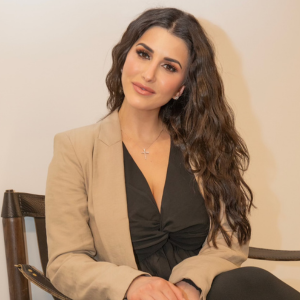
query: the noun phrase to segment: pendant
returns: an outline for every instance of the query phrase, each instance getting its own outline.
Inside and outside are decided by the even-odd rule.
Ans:
[[[147,150],[145,148],[142,153],[141,151],[141,154],[144,154],[145,158],[146,161],[147,156],[146,155],[150,153],[145,151]]]

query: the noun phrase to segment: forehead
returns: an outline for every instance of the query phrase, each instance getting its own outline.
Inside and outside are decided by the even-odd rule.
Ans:
[[[170,57],[176,59],[181,59],[182,63],[186,63],[188,59],[188,50],[187,46],[183,40],[179,38],[168,32],[168,30],[161,27],[155,26],[150,28],[136,41],[135,45],[140,43],[144,43],[151,48],[154,52],[154,54]]]

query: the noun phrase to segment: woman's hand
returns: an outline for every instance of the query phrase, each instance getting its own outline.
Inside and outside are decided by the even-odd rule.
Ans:
[[[184,298],[182,290],[163,278],[152,276],[154,277],[144,276],[139,276],[133,280],[127,291],[127,299],[130,300],[188,300]]]
[[[200,291],[195,288],[195,287],[184,281],[181,281],[175,284],[183,293],[185,299],[188,300],[199,300],[200,296]]]

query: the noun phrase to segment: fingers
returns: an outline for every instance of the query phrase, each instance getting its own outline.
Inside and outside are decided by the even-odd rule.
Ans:
[[[155,300],[184,300],[183,295],[181,290],[166,280],[161,279],[156,281],[149,292],[149,296],[150,296]]]
[[[161,279],[156,279],[151,286],[151,287],[148,291],[150,296],[154,298],[154,300],[183,300],[183,299],[180,295],[177,290],[175,294],[175,289],[170,285],[168,281],[165,280],[160,278]],[[179,297],[177,296],[178,294],[179,296]]]
[[[153,299],[158,300],[177,300],[173,292],[170,289],[169,291],[165,290],[159,291],[161,290],[155,290],[151,293],[151,297],[152,295]]]
[[[142,300],[156,300],[150,295],[146,295],[148,294],[144,295],[143,296],[141,299]]]
[[[186,297],[185,296],[182,290],[176,286],[172,283],[168,281],[168,283],[173,292],[178,300],[185,300],[183,299],[188,300],[184,298]]]
[[[183,298],[182,297],[178,298],[178,297],[171,288],[168,287],[161,290],[154,290],[151,294],[152,297],[156,300],[183,300]]]
[[[141,277],[134,280],[131,284],[127,292],[127,296],[128,300],[184,300],[183,294],[182,290],[177,287],[168,281],[158,277],[145,277],[141,276]]]

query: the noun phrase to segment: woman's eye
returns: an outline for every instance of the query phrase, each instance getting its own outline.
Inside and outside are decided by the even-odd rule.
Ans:
[[[149,56],[147,52],[146,54],[146,52],[141,50],[137,50],[136,52],[139,57],[146,59],[148,59]],[[165,64],[163,65],[166,70],[172,73],[175,72],[177,72],[177,69],[171,65],[167,64]]]
[[[138,55],[139,56],[145,58],[143,57],[148,56],[149,58],[149,56],[146,52],[139,50],[137,51],[136,51]]]
[[[169,70],[171,72],[177,72],[177,69],[174,67],[168,64],[166,64],[164,65],[168,67],[167,70]]]

